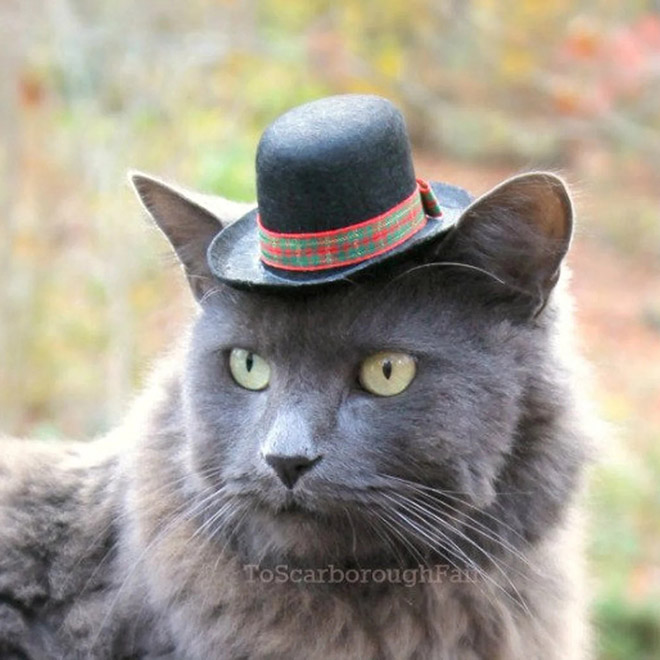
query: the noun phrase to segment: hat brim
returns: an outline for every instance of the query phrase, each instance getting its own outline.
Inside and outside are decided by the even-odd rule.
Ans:
[[[261,261],[256,208],[219,232],[208,247],[207,260],[212,273],[221,281],[236,288],[247,289],[271,289],[316,287],[346,280],[355,274],[364,272],[426,243],[447,232],[456,225],[463,212],[473,200],[472,196],[462,188],[434,181],[431,185],[437,197],[442,214],[438,219],[428,216],[425,226],[402,244],[385,253],[355,264],[338,268],[310,271],[287,271],[267,266]]]

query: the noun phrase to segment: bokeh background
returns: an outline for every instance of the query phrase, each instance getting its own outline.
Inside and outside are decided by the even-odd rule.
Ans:
[[[298,0],[188,0],[184,2],[111,0],[1,0],[0,15],[0,432],[30,436],[89,438],[116,424],[152,363],[175,338],[192,310],[189,298],[164,241],[144,219],[126,183],[126,169],[134,166],[191,186],[245,201],[254,198],[254,149],[264,125],[291,106],[331,93],[372,92],[391,97],[407,114],[420,176],[453,181],[479,194],[505,177],[530,168],[550,168],[564,175],[574,188],[580,224],[571,258],[580,344],[593,365],[597,403],[612,432],[603,440],[587,497],[590,512],[589,551],[599,660],[660,659],[660,2],[648,0]]]

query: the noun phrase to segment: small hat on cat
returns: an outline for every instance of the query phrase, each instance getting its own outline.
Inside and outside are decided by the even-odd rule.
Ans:
[[[258,146],[256,162],[258,207],[218,233],[208,249],[208,264],[217,278],[234,286],[269,288],[316,286],[341,280],[395,258],[449,230],[472,200],[466,190],[446,184],[428,183],[415,177],[406,126],[402,114],[386,99],[370,95],[342,95],[321,99],[292,109],[274,121],[265,131]]]

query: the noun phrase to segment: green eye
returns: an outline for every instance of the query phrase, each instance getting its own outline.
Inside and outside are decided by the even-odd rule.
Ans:
[[[370,356],[363,361],[360,367],[359,378],[360,383],[364,389],[373,394],[381,396],[394,396],[404,391],[414,379],[416,372],[416,365],[413,357],[404,353],[384,351]]]
[[[246,389],[255,391],[262,390],[267,387],[270,379],[270,365],[262,357],[257,354],[244,349],[235,348],[231,350],[229,358],[229,365],[232,376],[238,384]]]

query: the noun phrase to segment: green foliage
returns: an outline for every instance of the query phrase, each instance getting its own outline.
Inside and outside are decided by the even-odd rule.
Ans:
[[[642,464],[623,453],[615,460],[599,466],[592,478],[591,495],[590,554],[593,572],[598,578],[593,607],[597,644],[601,660],[649,660],[660,657],[660,586],[656,578],[660,560],[660,456],[656,437],[646,452],[647,460]]]
[[[595,621],[597,628],[598,649],[601,660],[656,660],[660,655],[660,602],[654,601],[638,604],[632,604],[620,598],[617,593],[611,597],[597,602],[595,608]]]

